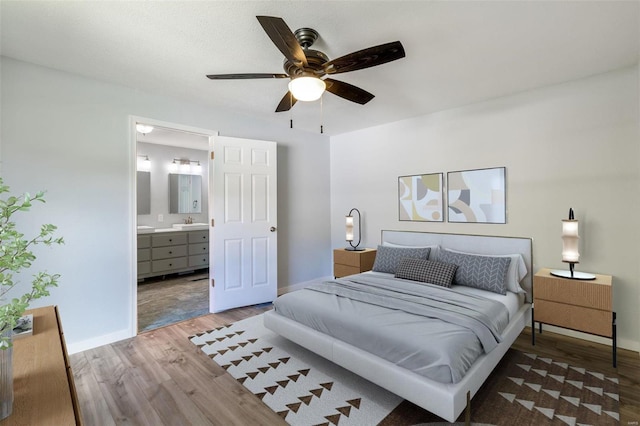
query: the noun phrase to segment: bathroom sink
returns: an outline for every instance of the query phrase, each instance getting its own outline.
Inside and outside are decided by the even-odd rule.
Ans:
[[[175,228],[183,230],[208,230],[208,224],[206,223],[193,223],[189,224],[173,224],[172,226]]]
[[[138,226],[137,227],[137,232],[138,234],[145,233],[152,233],[156,230],[153,227],[144,225],[140,225]]]

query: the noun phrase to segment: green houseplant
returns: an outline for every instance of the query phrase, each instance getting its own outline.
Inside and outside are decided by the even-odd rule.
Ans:
[[[10,189],[0,177],[0,420],[11,414],[13,398],[12,361],[12,331],[19,319],[28,307],[31,301],[49,295],[49,288],[57,286],[60,275],[39,272],[34,275],[29,291],[18,297],[9,298],[10,292],[18,283],[14,278],[14,274],[31,267],[32,263],[36,258],[31,249],[34,245],[43,244],[49,246],[63,243],[63,239],[53,237],[56,227],[50,224],[42,225],[38,233],[32,237],[27,237],[16,229],[16,225],[13,219],[17,213],[29,211],[32,206],[33,202],[45,202],[43,192],[39,192],[33,197],[26,193],[16,196],[10,195]]]

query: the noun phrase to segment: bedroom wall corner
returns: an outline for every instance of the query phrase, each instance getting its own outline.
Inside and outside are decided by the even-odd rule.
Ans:
[[[561,261],[561,222],[571,206],[581,222],[580,259],[579,270],[614,275],[614,306],[618,316],[619,345],[640,352],[640,312],[637,308],[640,297],[640,247],[637,243],[640,227],[637,221],[619,219],[640,209],[640,139],[638,95],[638,65],[594,76],[533,90],[467,106],[337,136],[331,138],[331,198],[332,244],[335,249],[344,245],[344,214],[356,206],[363,213],[363,245],[374,248],[379,242],[381,229],[533,237],[534,272],[541,268],[566,268]],[[444,172],[455,171],[502,166],[507,167],[507,225],[485,224],[398,221],[398,176]]]
[[[62,275],[60,286],[32,306],[59,305],[68,347],[87,349],[93,345],[107,343],[114,338],[124,338],[122,330],[135,330],[131,296],[134,237],[131,200],[135,199],[130,177],[133,163],[129,119],[132,115],[216,131],[228,136],[278,141],[278,219],[279,281],[283,287],[327,274],[331,269],[329,190],[329,136],[289,128],[286,119],[281,124],[268,120],[250,119],[243,115],[141,91],[0,56],[2,96],[0,100],[2,176],[15,192],[46,190],[46,206],[34,206],[33,214],[18,225],[39,226],[43,223],[55,223],[67,244],[51,249],[37,247],[38,268]]]

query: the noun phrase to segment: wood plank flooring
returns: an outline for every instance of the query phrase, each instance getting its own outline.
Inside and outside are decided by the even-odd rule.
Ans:
[[[187,336],[262,313],[271,307],[259,306],[238,309],[219,314],[211,314],[141,334],[137,337],[72,355],[71,362],[83,417],[87,425],[117,425],[121,424],[142,425],[285,425],[284,421],[187,340]],[[604,372],[613,372],[610,347],[546,332],[536,336],[536,347],[531,346],[530,330],[526,329],[514,344],[514,348]],[[621,425],[637,425],[640,418],[640,358],[637,352],[619,350],[617,374],[621,377]]]
[[[251,307],[233,310],[220,314],[204,316],[140,334],[136,337],[76,354],[70,357],[83,418],[87,425],[115,425],[124,424],[157,426],[162,425],[282,425],[286,423],[195,346],[188,341],[188,337],[196,333],[230,323],[264,312],[270,307]]]

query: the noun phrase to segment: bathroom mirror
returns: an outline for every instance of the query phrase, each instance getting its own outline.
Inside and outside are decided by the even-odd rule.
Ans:
[[[147,215],[151,213],[150,204],[150,172],[146,171],[137,171],[137,215]]]
[[[202,209],[202,177],[199,175],[175,174],[169,174],[169,213],[201,213]]]

